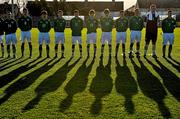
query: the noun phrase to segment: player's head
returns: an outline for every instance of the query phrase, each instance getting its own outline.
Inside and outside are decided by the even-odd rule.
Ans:
[[[168,10],[168,17],[172,17],[172,11],[170,10]]]
[[[136,15],[134,16],[139,16],[139,10],[140,9],[136,8],[134,14]]]
[[[95,10],[93,9],[92,8],[89,12],[89,16],[92,17],[96,16],[95,15]]]
[[[79,16],[79,10],[74,10],[74,16],[77,17]]]
[[[124,11],[122,9],[120,12],[120,17],[124,16]]]
[[[150,10],[154,12],[155,10],[156,12],[156,4],[151,4],[150,6]]]
[[[48,15],[47,11],[45,10],[43,10],[42,9],[41,14],[42,19],[47,19]]]
[[[28,14],[28,9],[27,8],[23,8],[23,15],[27,16]]]
[[[6,12],[6,16],[5,14],[6,18],[6,19],[10,19],[12,15],[11,12],[7,11],[9,12]]]
[[[57,12],[58,17],[62,17],[63,15],[63,11],[62,10],[58,10],[58,14]]]
[[[108,17],[110,13],[110,10],[108,8],[104,10],[104,13],[106,17]]]

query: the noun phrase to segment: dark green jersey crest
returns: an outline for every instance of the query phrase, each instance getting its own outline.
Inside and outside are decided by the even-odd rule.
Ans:
[[[41,32],[49,32],[51,28],[51,25],[49,20],[47,18],[46,20],[40,19],[38,23],[38,30]]]
[[[72,31],[72,36],[81,36],[81,31],[83,28],[83,20],[79,17],[75,17],[71,19],[70,23],[70,27]]]
[[[87,33],[93,33],[94,32],[95,34],[97,27],[98,29],[98,20],[94,18],[89,17],[86,21]]]
[[[163,20],[162,23],[162,29],[164,33],[173,33],[176,26],[176,20],[172,18],[167,18]]]
[[[143,21],[142,17],[138,16],[132,16],[130,19],[129,24],[130,30],[141,31],[143,29],[143,25],[144,21]]]
[[[23,31],[28,31],[32,29],[32,18],[28,16],[24,17],[26,16],[23,16],[19,18],[18,21],[18,27]]]
[[[66,27],[66,20],[63,18],[58,18],[54,20],[54,28],[55,32],[64,32],[64,31]]]
[[[112,17],[107,17],[109,18],[106,17],[104,17],[100,19],[101,27],[103,32],[111,32],[113,28],[114,22]]]
[[[13,19],[7,19],[4,21],[4,25],[2,26],[4,26],[4,30],[6,35],[9,34],[16,33],[17,28],[17,24],[15,20]]]
[[[121,17],[119,18],[115,21],[116,31],[121,32],[126,32],[126,31],[128,28],[128,19],[125,17]]]

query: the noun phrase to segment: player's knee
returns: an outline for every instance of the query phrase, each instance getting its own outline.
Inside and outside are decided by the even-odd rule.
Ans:
[[[42,45],[39,45],[39,50],[42,50]]]
[[[1,42],[1,47],[4,48],[4,44],[2,43]]]
[[[61,49],[64,50],[65,49],[63,44],[62,43]]]
[[[88,44],[87,46],[88,50],[90,48],[90,44]]]
[[[46,45],[46,50],[49,50],[49,45]]]
[[[79,46],[80,50],[82,50],[82,45],[80,43]]]

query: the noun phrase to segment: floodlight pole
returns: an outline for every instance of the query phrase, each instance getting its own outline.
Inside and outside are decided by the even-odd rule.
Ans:
[[[15,13],[14,6],[14,0],[11,0],[12,6],[11,4],[12,8],[12,17],[13,19],[15,17],[14,13],[15,15],[14,11]]]

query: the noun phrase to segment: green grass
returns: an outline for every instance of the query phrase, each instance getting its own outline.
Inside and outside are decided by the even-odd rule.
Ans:
[[[170,117],[176,119],[180,118],[180,57],[180,30],[179,28],[175,30],[175,43],[173,47],[173,54],[172,52],[173,59],[165,59],[161,58],[162,40],[161,30],[159,28],[159,32],[157,46],[157,55],[160,57],[156,60],[149,56],[145,60],[143,57],[139,60],[136,58],[123,60],[122,55],[117,60],[113,57],[109,60],[108,53],[108,46],[105,47],[105,55],[103,60],[100,60],[100,35],[98,35],[98,51],[97,58],[93,60],[92,56],[94,52],[91,52],[91,57],[88,59],[85,58],[79,59],[79,53],[76,47],[75,59],[69,60],[71,55],[71,43],[70,30],[66,29],[65,59],[45,59],[45,51],[42,59],[35,59],[38,55],[38,33],[36,28],[32,30],[33,38],[33,59],[28,59],[28,50],[26,50],[26,57],[21,59],[0,59],[0,118],[26,118],[30,119],[61,118],[59,119],[80,118],[86,119],[93,118],[103,119],[118,118],[116,119],[125,118],[166,118]],[[51,57],[54,57],[54,32],[51,30]],[[86,56],[85,34],[83,31],[83,55]],[[144,29],[143,32],[141,47],[141,51],[143,54],[144,38]],[[20,57],[20,40],[17,46],[17,56]],[[126,50],[128,53],[129,43],[129,31]],[[115,33],[113,33],[113,45],[115,45]],[[17,35],[19,39],[20,30],[18,30]],[[151,53],[151,47],[150,47],[148,53]],[[114,46],[113,49],[113,56],[115,51]]]

